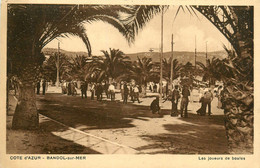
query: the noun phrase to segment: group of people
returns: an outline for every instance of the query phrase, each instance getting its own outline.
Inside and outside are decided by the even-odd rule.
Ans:
[[[106,83],[100,84],[102,83],[90,83],[91,100],[94,100],[95,95],[96,96],[98,101],[101,101],[103,98],[103,93],[104,91],[108,99],[111,98],[111,100],[114,100],[114,91],[115,93],[114,84],[113,86]],[[82,90],[82,89],[81,87],[81,92],[86,92],[86,90]],[[112,90],[109,90],[109,86],[110,88]]]
[[[188,116],[188,105],[190,101],[190,97],[191,93],[189,87],[186,85],[182,85],[184,86],[180,87],[177,85],[175,85],[174,88],[168,96],[166,97],[164,102],[163,103],[167,100],[170,100],[172,104],[171,116],[177,116],[179,115],[178,108],[178,104],[180,99],[181,99],[180,106],[180,113],[181,117],[183,117],[187,118]],[[203,91],[199,92],[201,93],[200,98],[201,105],[200,109],[197,110],[198,115],[202,115],[200,116],[206,115],[206,110],[208,106],[208,115],[211,115],[211,103],[213,99],[213,94],[210,88],[208,88]],[[159,114],[160,108],[159,103],[159,99],[157,96],[156,99],[153,100],[150,106],[152,113],[156,113],[157,111]]]
[[[116,87],[116,83],[111,82],[111,83],[104,82],[100,83],[95,83],[93,82],[89,83],[86,81],[81,81],[79,86],[76,82],[71,81],[67,82],[63,81],[61,85],[62,91],[63,94],[72,95],[76,95],[77,93],[76,87],[77,88],[81,90],[81,95],[82,99],[87,97],[87,93],[88,87],[91,94],[90,98],[92,99],[90,100],[94,100],[95,96],[98,101],[102,101],[103,97],[103,93],[105,94],[107,99],[111,99],[111,101],[114,101],[115,99]],[[127,104],[129,97],[132,102],[138,101],[136,102],[140,103],[141,102],[139,98],[139,94],[142,90],[142,88],[138,85],[130,83],[125,82],[127,81],[122,81],[120,84],[120,89],[121,97],[123,101],[124,104]]]
[[[159,83],[150,82],[149,86],[149,90],[153,93],[160,93],[159,87],[160,89]],[[166,82],[164,83],[163,81],[162,86],[162,97],[165,98],[167,97],[169,92],[168,83]]]
[[[76,82],[66,82],[62,84],[62,93],[70,95],[75,95],[77,87],[81,90],[81,95],[82,99],[87,97],[87,91],[89,86],[90,88],[91,96],[91,100],[94,100],[95,96],[98,101],[102,101],[103,97],[103,93],[105,93],[107,99],[111,99],[111,102],[115,100],[116,87],[116,83],[109,83],[105,82],[99,83],[90,83],[89,85],[87,81],[81,81],[79,88]],[[167,96],[164,96],[165,101],[170,100],[172,104],[171,116],[179,116],[178,105],[180,101],[180,113],[181,117],[188,117],[188,107],[190,100],[191,93],[190,89],[187,84],[182,86],[176,84],[172,90],[168,89]],[[142,91],[142,87],[139,85],[131,83],[127,83],[125,80],[120,83],[120,91],[122,100],[125,105],[129,100],[133,102],[137,101],[139,104],[140,102],[139,95]],[[211,103],[213,99],[213,94],[211,88],[200,89],[200,99],[201,107],[197,110],[197,114],[202,116],[206,114],[207,106],[208,108],[208,115],[211,115]],[[152,101],[150,107],[153,113],[160,112],[159,97]],[[151,88],[151,85],[148,87]],[[37,92],[38,93],[38,88]]]
[[[47,89],[48,84],[47,84],[46,80],[39,80],[36,84],[36,92],[39,96],[40,92],[41,86],[42,88],[42,93],[44,96]]]
[[[159,86],[158,88],[159,84],[157,83],[151,83],[149,86],[149,90],[154,93],[157,93],[158,91]]]
[[[109,84],[105,82],[103,83],[91,83],[91,89],[90,87],[91,96],[91,100],[95,100],[94,99],[95,94],[97,96],[97,100],[101,101],[103,97],[103,94],[104,92],[107,98],[107,99],[111,99],[111,101],[113,101],[115,100],[116,86],[115,88],[116,83],[111,83]],[[120,88],[121,97],[123,101],[124,104],[127,104],[129,96],[130,96],[132,102],[138,101],[139,104],[140,102],[139,97],[140,87],[137,85],[133,85],[129,83],[121,81]]]
[[[120,89],[121,93],[121,97],[123,101],[124,104],[127,104],[128,98],[128,96],[130,96],[130,100],[134,103],[136,100],[138,103],[142,103],[141,102],[139,98],[139,93],[143,92],[142,91],[142,90],[141,86],[138,85],[125,82],[121,82]]]
[[[178,116],[178,104],[180,97],[181,99],[181,93],[182,95],[181,106],[180,110],[182,118],[183,117],[188,117],[187,109],[188,107],[190,92],[187,86],[188,85],[184,85],[181,91],[178,85],[175,85],[173,90],[171,92],[165,99],[165,100],[163,103],[168,100],[170,100],[172,104],[171,116]],[[153,100],[150,106],[150,108],[152,111],[152,113],[160,112],[159,97],[155,97],[157,98]]]
[[[111,99],[111,101],[114,101],[115,99],[115,85],[116,84],[112,83],[109,84],[105,82],[103,83],[93,83],[95,82],[90,83],[91,100],[94,100],[95,95],[98,101],[102,101],[103,97],[103,93],[105,93],[105,94],[107,98],[107,99]],[[81,92],[83,92],[85,94],[87,90],[87,88],[82,89],[81,87]],[[85,97],[86,99],[86,96]]]
[[[166,100],[170,100],[172,104],[171,116],[178,116],[178,103],[180,98],[183,98],[181,100],[180,111],[181,117],[188,117],[188,106],[190,93],[189,89],[187,85],[184,85],[182,89],[177,85],[175,85],[174,88],[169,95],[169,96],[166,97],[164,103]],[[160,110],[159,102],[159,98],[157,96],[156,99],[151,103],[150,107],[153,113],[159,112]],[[181,96],[182,94],[182,97]]]
[[[213,99],[213,94],[210,88],[209,89],[205,89],[205,91],[202,91],[199,102],[201,103],[201,107],[197,110],[197,114],[203,116],[207,115],[206,114],[206,110],[208,106],[208,115],[209,115],[213,114],[211,112],[211,103]]]
[[[63,95],[64,94],[70,95],[74,96],[77,95],[77,91],[76,88],[78,88],[77,82],[73,81],[69,81],[69,82],[62,81],[61,86]]]

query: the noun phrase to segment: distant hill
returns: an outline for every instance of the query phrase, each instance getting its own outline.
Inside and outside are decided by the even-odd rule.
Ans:
[[[187,62],[191,62],[193,65],[195,60],[195,56],[194,52],[180,51],[174,51],[173,54],[173,58],[179,60],[177,61],[183,64],[186,64]],[[160,53],[156,52],[142,52],[138,53],[130,54],[125,54],[130,57],[132,61],[138,60],[137,59],[137,57],[141,57],[140,58],[144,57],[153,58],[151,59],[155,62],[159,62],[160,60]],[[211,59],[214,57],[221,59],[228,57],[226,51],[222,50],[224,51],[220,51],[208,52],[208,58]],[[204,63],[205,63],[206,52],[197,52],[197,61]],[[167,59],[169,59],[171,56],[171,52],[164,52],[163,57]]]
[[[191,62],[193,65],[195,60],[194,52],[182,51],[174,51],[173,56],[173,58],[179,60],[177,61],[183,64],[186,64],[187,62]],[[153,58],[151,59],[155,62],[159,62],[160,60],[160,53],[156,52],[141,52],[137,53],[125,54],[125,55],[129,56],[132,61],[136,61],[137,59],[137,57],[143,58],[144,57]],[[211,59],[214,57],[221,59],[228,57],[226,51],[223,50],[221,51],[208,52],[208,58]],[[74,57],[77,55],[83,55],[88,56],[88,53],[86,52],[76,52],[68,51],[60,49],[60,52],[70,57]],[[51,55],[56,52],[58,52],[58,49],[50,48],[45,48],[44,47],[43,52],[45,55]],[[205,63],[205,52],[198,52],[197,55],[197,61],[204,63]],[[163,56],[165,57],[163,58],[169,59],[171,56],[171,52],[164,52]]]
[[[60,49],[60,53],[62,53],[70,57],[75,57],[77,55],[83,55],[88,56],[88,53],[86,52],[78,52],[68,51]],[[42,50],[45,55],[51,55],[56,52],[58,52],[58,49],[56,48],[57,49],[53,48],[45,48]]]

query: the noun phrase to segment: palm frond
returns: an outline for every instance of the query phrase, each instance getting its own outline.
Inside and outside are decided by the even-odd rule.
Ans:
[[[126,38],[129,43],[133,40],[133,36],[131,32],[126,25],[123,24],[123,22],[116,18],[111,16],[100,14],[98,15],[94,15],[90,17],[87,18],[86,22],[91,23],[95,21],[100,21],[108,23],[114,27]]]
[[[135,37],[138,33],[147,23],[149,21],[157,14],[163,10],[163,8],[167,10],[168,6],[150,5],[136,5],[134,6],[129,6],[131,12],[128,13],[126,17],[122,20],[128,27],[128,29],[131,33],[131,41],[134,41]]]
[[[206,69],[206,67],[202,62],[196,61],[196,64],[200,66],[202,69]]]

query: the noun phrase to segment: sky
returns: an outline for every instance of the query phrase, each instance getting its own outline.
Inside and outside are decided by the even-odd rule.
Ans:
[[[208,52],[214,51],[223,50],[223,44],[230,48],[229,43],[213,24],[208,21],[205,17],[198,12],[196,12],[198,16],[192,15],[186,9],[184,12],[180,10],[175,20],[174,20],[178,7],[179,6],[172,6],[164,13],[163,46],[163,52],[171,51],[171,34],[173,34],[174,44],[174,51],[195,51],[195,37],[196,39],[197,52],[206,52],[206,42]],[[148,52],[150,48],[155,48],[155,52],[159,48],[161,41],[161,14],[158,14],[152,19],[146,25],[138,34],[134,43],[129,46],[129,44],[123,36],[117,29],[107,23],[105,23],[100,21],[85,25],[92,48],[92,55],[102,55],[101,50],[108,50],[111,48],[119,49],[125,53]],[[80,38],[73,36],[69,36],[69,38],[58,38],[49,43],[46,47],[57,48],[59,39],[60,42],[60,48],[69,51],[83,51],[87,52],[87,50]]]

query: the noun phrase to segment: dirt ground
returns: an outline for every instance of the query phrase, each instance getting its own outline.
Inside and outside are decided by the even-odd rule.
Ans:
[[[217,102],[216,98],[212,103],[213,116],[198,116],[195,111],[199,108],[200,103],[189,103],[189,118],[173,117],[170,116],[170,102],[165,102],[160,115],[151,113],[149,106],[154,97],[150,96],[145,98],[141,98],[142,103],[129,103],[125,106],[120,99],[120,94],[116,94],[116,101],[112,102],[105,99],[103,101],[89,100],[91,98],[83,99],[79,96],[67,96],[50,90],[45,96],[41,95],[37,96],[37,106],[39,113],[72,127],[85,132],[104,139],[133,148],[140,153],[151,154],[227,154],[228,149],[224,126],[223,115],[223,111],[216,108]],[[90,148],[52,134],[54,132],[61,129],[59,125],[53,122],[42,122],[38,131],[16,131],[10,129],[10,123],[12,114],[9,114],[7,126],[7,153],[87,153],[100,153]]]
[[[97,154],[98,152],[84,146],[77,144],[72,141],[66,140],[52,134],[53,131],[63,129],[63,127],[53,122],[40,122],[40,128],[37,130],[32,130],[28,131],[22,130],[11,130],[12,119],[15,108],[16,100],[12,95],[9,95],[9,108],[7,118],[6,144],[6,153],[9,154]]]

